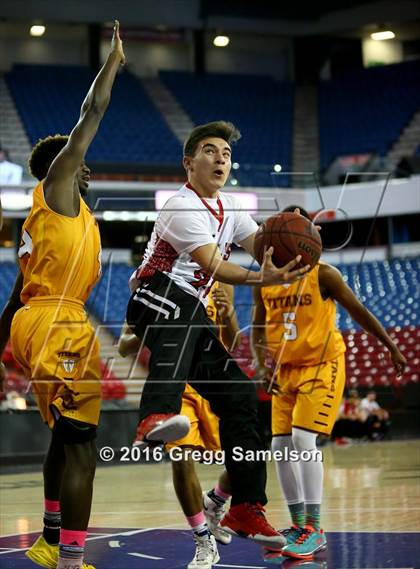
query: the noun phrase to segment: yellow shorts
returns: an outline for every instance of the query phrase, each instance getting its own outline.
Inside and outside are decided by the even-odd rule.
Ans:
[[[11,330],[11,340],[14,357],[23,368],[26,376],[30,379],[41,415],[50,428],[54,427],[55,420],[59,415],[96,426],[99,420],[101,394],[100,385],[100,367],[99,344],[93,328],[88,319],[81,301],[74,299],[55,297],[34,297],[14,315]]]
[[[300,427],[312,431],[329,435],[335,423],[345,386],[345,357],[344,353],[334,359],[315,366],[304,366],[300,367],[282,366],[279,372],[279,377],[276,381],[280,386],[280,394],[272,396],[272,430],[273,436],[278,435],[291,434],[292,427]]]
[[[183,438],[165,445],[167,450],[176,447],[194,447],[215,452],[221,449],[220,445],[219,430],[219,419],[211,410],[209,402],[198,394],[197,391],[187,384],[182,399],[182,406],[180,414],[185,415],[190,419],[191,426],[188,434]]]

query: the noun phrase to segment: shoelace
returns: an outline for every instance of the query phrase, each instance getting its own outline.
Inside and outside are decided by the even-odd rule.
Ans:
[[[206,561],[207,557],[207,554],[210,550],[212,557],[214,554],[214,548],[209,536],[205,536],[201,537],[196,535],[195,534],[194,539],[196,545],[196,549],[195,560],[198,561]]]
[[[287,538],[289,535],[295,533],[298,538],[303,530],[303,528],[294,525],[289,528],[287,528],[283,530],[279,530],[279,531],[283,536]]]
[[[259,503],[255,503],[257,504],[250,504],[250,508],[255,514],[260,516],[264,516],[265,510],[265,508]]]
[[[258,526],[264,530],[270,528],[274,533],[278,533],[269,523],[265,517],[265,508],[259,503],[254,504],[250,504],[249,507],[250,512],[254,517],[255,521],[258,525]]]
[[[297,539],[295,543],[300,545],[301,544],[305,542],[310,536],[313,532],[309,529],[307,528],[303,528],[300,535]]]

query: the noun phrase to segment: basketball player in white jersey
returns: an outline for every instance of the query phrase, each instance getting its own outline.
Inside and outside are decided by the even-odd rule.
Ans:
[[[231,144],[240,138],[240,134],[231,123],[220,121],[196,127],[191,133],[184,146],[183,164],[189,180],[165,205],[160,212],[142,262],[130,279],[132,294],[127,310],[127,322],[133,331],[151,351],[150,370],[143,392],[140,407],[140,420],[136,439],[145,445],[158,441],[167,442],[184,437],[190,427],[188,419],[180,415],[181,401],[186,381],[209,402],[214,413],[219,417],[220,439],[232,488],[231,508],[219,524],[228,532],[280,549],[286,541],[267,521],[264,515],[266,467],[263,461],[235,460],[234,446],[253,453],[263,448],[257,429],[257,399],[254,385],[240,369],[219,340],[217,329],[206,314],[206,297],[214,280],[236,285],[265,285],[292,282],[303,276],[310,268],[295,269],[300,257],[277,269],[272,262],[270,249],[266,254],[260,271],[250,271],[228,261],[233,242],[253,255],[255,234],[258,227],[235,196],[221,192],[231,170]]]

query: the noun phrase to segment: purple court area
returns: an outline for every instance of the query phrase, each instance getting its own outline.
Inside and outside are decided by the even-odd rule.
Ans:
[[[328,550],[318,555],[314,561],[280,561],[278,565],[266,565],[262,559],[259,548],[251,542],[235,538],[230,546],[219,546],[221,560],[215,567],[238,569],[262,569],[270,567],[313,569],[420,569],[420,533],[383,533],[331,532],[327,534]],[[89,536],[87,561],[95,565],[96,569],[184,569],[192,558],[194,553],[194,547],[190,532],[181,530],[147,529],[98,528],[90,530]],[[28,569],[37,567],[25,557],[24,552],[37,537],[36,533],[0,537],[0,568],[5,569]]]

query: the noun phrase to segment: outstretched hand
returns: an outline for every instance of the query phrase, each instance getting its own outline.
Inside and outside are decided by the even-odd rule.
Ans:
[[[402,377],[403,373],[404,373],[407,362],[406,358],[403,355],[399,350],[400,349],[396,348],[391,352],[391,358],[395,369],[397,373],[397,378],[398,378]]]
[[[121,65],[125,65],[125,54],[124,54],[122,41],[119,34],[119,21],[115,19],[114,25],[113,36],[111,42],[111,51],[117,53],[120,57],[121,61]]]
[[[263,262],[261,266],[260,277],[261,275],[261,284],[264,285],[292,283],[303,278],[308,271],[312,268],[309,264],[302,268],[294,269],[299,263],[302,257],[299,255],[294,259],[282,267],[281,268],[277,268],[272,261],[273,247],[270,247],[265,253]]]

